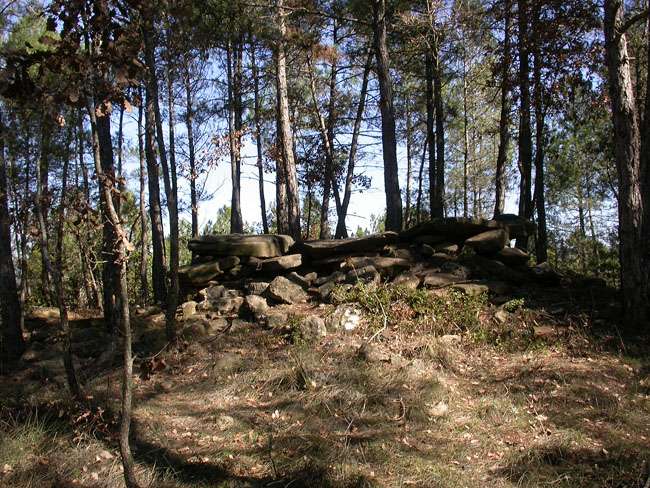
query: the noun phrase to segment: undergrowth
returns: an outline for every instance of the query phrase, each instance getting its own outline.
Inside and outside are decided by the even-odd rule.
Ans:
[[[352,287],[337,287],[332,294],[332,302],[337,303],[356,303],[363,309],[371,327],[375,329],[382,326],[385,318],[388,325],[407,331],[429,333],[436,335],[451,334],[477,330],[481,327],[480,313],[487,303],[486,293],[473,297],[455,289],[445,290],[410,289],[406,287],[385,284],[372,286],[359,282]]]

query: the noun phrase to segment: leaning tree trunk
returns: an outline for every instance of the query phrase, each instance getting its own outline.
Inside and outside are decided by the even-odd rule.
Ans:
[[[156,159],[154,133],[155,118],[153,106],[153,96],[147,88],[146,93],[145,128],[145,156],[147,167],[149,202],[149,212],[151,223],[152,255],[152,286],[154,303],[165,303],[167,295],[165,246],[160,194],[159,173],[159,167]]]
[[[0,359],[16,359],[24,352],[25,346],[21,326],[21,308],[16,281],[11,242],[11,217],[9,212],[7,172],[5,156],[5,142],[6,132],[2,117],[2,109],[0,106],[0,313],[2,332],[2,340],[0,344]],[[0,363],[0,370],[5,369]]]
[[[509,117],[510,112],[509,99],[509,73],[511,61],[510,44],[510,35],[511,13],[510,0],[505,0],[504,13],[505,17],[502,66],[501,95],[501,103],[499,125],[499,144],[496,164],[495,183],[495,204],[494,215],[497,216],[503,214],[505,207],[506,173],[507,154],[510,136],[509,126],[510,122]]]
[[[258,69],[255,58],[256,52],[256,47],[253,42],[251,45],[251,63],[254,86],[254,113],[255,135],[255,140],[257,155],[258,181],[260,201],[260,207],[263,230],[264,235],[269,233],[269,227],[266,212],[266,204],[264,186],[263,146],[262,139],[262,133],[259,80]]]
[[[297,177],[293,145],[293,137],[290,124],[288,98],[288,89],[286,73],[286,63],[285,40],[287,33],[284,8],[284,0],[277,0],[277,18],[280,38],[277,44],[276,55],[276,76],[278,107],[278,124],[280,132],[281,152],[281,162],[283,169],[284,184],[286,189],[288,232],[297,241],[301,240],[300,212]]]
[[[604,0],[604,26],[606,59],[608,70],[609,97],[611,101],[614,132],[615,156],[618,180],[619,253],[621,284],[621,295],[626,323],[634,327],[648,329],[648,272],[644,261],[643,222],[644,213],[641,182],[640,138],[638,118],[635,102],[631,76],[626,36],[621,30],[624,20],[624,6],[622,0]]]
[[[373,30],[380,96],[380,105],[382,132],[382,140],[384,171],[384,181],[386,197],[386,230],[398,231],[402,230],[402,201],[399,187],[395,117],[393,102],[392,83],[390,76],[389,57],[387,46],[386,0],[373,0]]]
[[[519,53],[519,81],[520,95],[519,126],[519,166],[521,174],[519,201],[519,215],[527,219],[532,219],[532,163],[533,159],[532,146],[531,117],[530,110],[531,103],[530,99],[529,60],[529,41],[528,0],[518,0],[518,15],[519,37],[518,45]],[[516,247],[527,248],[528,242],[527,238],[519,238]]]
[[[123,337],[123,367],[122,390],[122,406],[119,443],[126,486],[130,488],[139,486],[135,476],[134,463],[129,442],[132,406],[132,371],[133,365],[127,279],[127,237],[113,202],[112,194],[114,190],[114,178],[104,173],[104,167],[112,167],[112,163],[101,164],[102,159],[100,121],[97,116],[94,101],[88,100],[88,110],[90,115],[96,175],[101,195],[102,216],[113,228],[112,234],[114,238],[111,242],[113,249],[112,256],[114,265],[118,270],[117,278],[114,283],[114,289],[119,313],[109,317],[114,320],[113,329],[122,331]],[[103,156],[109,156],[107,151]]]
[[[351,197],[359,136],[365,107],[370,70],[372,66],[373,52],[369,47],[362,77],[362,81],[356,115],[353,128],[348,159],[348,163],[345,181],[344,194],[341,206],[341,211],[338,216],[335,238],[344,238],[348,236],[346,222],[346,218]]]

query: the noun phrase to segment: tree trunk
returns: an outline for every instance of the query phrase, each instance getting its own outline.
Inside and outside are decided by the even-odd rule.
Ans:
[[[19,299],[13,260],[11,230],[11,217],[9,212],[7,170],[5,156],[5,143],[6,131],[3,120],[2,108],[0,106],[0,306],[2,333],[2,340],[0,344],[0,358],[15,359],[21,356],[25,349],[25,344],[22,333],[21,324],[21,305]]]
[[[176,310],[179,298],[179,281],[178,277],[179,259],[179,235],[178,196],[177,173],[175,149],[175,133],[174,128],[175,110],[173,102],[174,97],[173,90],[173,71],[171,58],[167,58],[168,125],[169,147],[169,166],[171,185],[170,193],[167,198],[170,226],[170,260],[169,289],[167,298],[166,321],[166,334],[168,341],[172,342],[176,340]],[[171,57],[171,47],[167,45],[167,52]]]
[[[536,170],[535,175],[535,203],[537,214],[537,234],[535,242],[537,262],[542,263],[548,261],[548,243],[545,198],[545,180],[544,176],[545,152],[545,125],[544,102],[542,71],[542,57],[539,36],[539,5],[536,3],[535,12],[535,50],[533,71],[534,79],[535,114],[536,140],[535,166]]]
[[[344,238],[348,236],[346,222],[347,213],[351,197],[358,142],[366,101],[369,76],[372,65],[373,55],[372,49],[369,48],[366,61],[364,68],[356,116],[354,122],[348,158],[348,163],[345,182],[344,195],[341,205],[341,211],[338,216],[337,228],[336,229],[335,238]]]
[[[276,82],[277,86],[279,138],[281,143],[281,165],[283,165],[282,174],[283,178],[278,180],[280,184],[284,183],[286,189],[287,215],[288,232],[296,241],[301,241],[300,210],[297,177],[293,145],[293,138],[289,116],[288,93],[286,73],[286,55],[285,48],[286,28],[284,6],[284,0],[277,0],[277,16],[280,38],[277,44],[276,59]]]
[[[149,211],[151,223],[152,255],[152,282],[153,298],[155,303],[165,303],[167,294],[166,275],[166,264],[164,234],[160,198],[159,167],[156,159],[154,133],[155,117],[153,107],[153,97],[148,88],[146,94],[145,127],[145,156],[147,167],[149,202]]]
[[[79,400],[82,398],[82,394],[75,370],[73,360],[69,322],[64,283],[64,265],[63,246],[66,202],[67,196],[67,186],[69,162],[69,157],[65,157],[63,163],[61,190],[56,235],[57,240],[56,245],[56,291],[60,321],[60,326],[64,342],[63,347],[63,359],[67,382],[69,389],[74,399]],[[72,126],[70,125],[68,140],[71,148],[72,144]],[[70,156],[74,157],[71,153]]]
[[[462,86],[463,108],[463,217],[467,218],[469,213],[468,210],[468,175],[469,153],[469,144],[468,127],[469,123],[467,97],[467,83],[466,60],[466,53],[463,47],[463,51],[462,68],[463,66],[462,78],[463,88]],[[476,199],[474,199],[474,214],[476,217]]]
[[[412,159],[412,151],[413,147],[412,134],[413,129],[412,126],[412,119],[411,112],[407,99],[406,118],[406,137],[407,165],[405,205],[404,228],[405,229],[409,228],[409,223],[411,219],[411,193]]]
[[[502,69],[501,92],[501,104],[499,124],[499,144],[496,164],[495,183],[495,204],[494,215],[498,216],[504,213],[505,206],[506,176],[506,169],[508,148],[510,137],[509,125],[510,123],[509,116],[510,112],[509,99],[509,71],[511,62],[510,41],[511,7],[510,0],[506,0],[504,8],[505,9]]]
[[[118,275],[115,281],[115,295],[118,302],[117,307],[119,314],[109,316],[114,321],[113,329],[122,331],[123,337],[123,367],[122,390],[122,406],[119,441],[126,488],[136,488],[138,484],[135,475],[133,458],[130,447],[129,439],[132,405],[132,369],[133,365],[131,343],[131,331],[128,301],[128,289],[126,276],[127,266],[127,245],[126,235],[114,205],[112,195],[114,183],[114,178],[104,173],[104,167],[112,167],[112,161],[102,165],[100,126],[100,118],[96,116],[96,110],[93,101],[89,99],[88,106],[90,116],[96,174],[101,195],[102,216],[113,228],[114,239],[110,242],[113,247],[112,257],[114,266],[118,269]],[[104,156],[108,155],[107,151]]]
[[[384,169],[384,181],[386,197],[386,230],[398,231],[402,230],[402,204],[399,186],[395,121],[395,115],[393,103],[392,82],[390,75],[389,58],[387,46],[386,0],[373,0],[373,25],[375,49],[380,96],[380,105],[382,132],[382,142]]]
[[[444,120],[444,113],[442,93],[442,70],[440,62],[438,41],[435,41],[432,49],[433,59],[433,82],[436,128],[435,134],[436,148],[436,169],[435,174],[436,182],[435,205],[432,206],[432,217],[444,217],[445,183],[445,143]]]
[[[433,75],[434,69],[433,58],[428,50],[425,57],[426,91],[427,133],[426,139],[428,146],[428,158],[429,166],[428,170],[429,178],[429,191],[430,213],[432,217],[436,209],[437,194],[436,163],[436,148],[435,125],[435,113]]]
[[[621,274],[621,295],[625,320],[630,326],[648,328],[648,277],[647,262],[644,262],[643,221],[644,213],[641,184],[640,139],[638,117],[635,105],[629,62],[626,35],[619,33],[624,20],[624,8],[622,0],[604,0],[604,26],[606,58],[608,70],[609,92],[612,108],[614,132],[615,156],[618,178],[619,254]]]
[[[264,234],[269,234],[269,227],[266,212],[266,205],[264,184],[263,150],[262,133],[259,81],[258,69],[255,58],[256,51],[256,47],[253,42],[251,45],[251,63],[254,86],[254,113],[255,135],[257,157],[258,179],[261,216]]]
[[[518,0],[518,15],[519,37],[518,43],[519,55],[519,86],[520,90],[519,137],[518,145],[519,151],[518,161],[521,174],[519,201],[519,215],[527,219],[532,219],[532,200],[531,196],[532,190],[532,137],[530,115],[530,104],[529,55],[529,45],[528,0]],[[521,238],[517,240],[517,247],[527,249],[528,238]]]
[[[231,212],[230,233],[243,233],[243,221],[241,211],[241,138],[242,112],[241,76],[242,54],[242,45],[238,42],[234,44],[229,40],[227,48],[227,73],[228,95],[228,117],[232,191],[231,202]]]
[[[49,304],[54,303],[53,278],[51,273],[52,265],[49,250],[49,241],[47,225],[47,216],[49,205],[48,173],[49,169],[49,157],[51,133],[52,128],[51,123],[47,119],[47,115],[43,114],[41,126],[42,135],[41,137],[40,158],[36,165],[36,192],[34,206],[34,210],[37,222],[39,233],[39,244],[41,252],[42,280],[42,287],[45,300]]]
[[[191,80],[190,65],[191,62],[188,58],[185,63],[186,69],[184,82],[186,101],[186,109],[185,120],[188,142],[188,154],[190,169],[190,193],[191,215],[191,221],[192,237],[197,238],[199,233],[198,226],[198,202],[196,186],[196,181],[197,177],[194,135],[193,126],[193,106]]]
[[[418,225],[421,221],[421,203],[423,191],[423,183],[424,167],[426,159],[427,148],[429,145],[429,139],[431,135],[428,131],[422,151],[419,171],[418,184],[418,188],[416,204],[416,222]]]
[[[143,119],[144,109],[141,104],[138,111],[138,145],[139,167],[139,203],[140,225],[140,256],[139,269],[140,285],[139,302],[141,306],[145,306],[148,302],[148,279],[147,274],[148,234],[146,210],[145,195],[145,181],[146,167],[144,149],[144,136]]]

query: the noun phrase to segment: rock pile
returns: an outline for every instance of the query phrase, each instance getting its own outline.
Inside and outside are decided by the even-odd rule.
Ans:
[[[338,240],[323,240],[295,243],[290,237],[281,235],[228,235],[206,236],[190,241],[189,248],[193,253],[192,264],[180,268],[180,279],[186,296],[191,296],[197,304],[183,306],[183,314],[196,315],[206,314],[274,326],[288,320],[275,305],[328,301],[333,290],[338,286],[349,287],[360,281],[373,286],[385,281],[410,288],[434,288],[452,287],[461,292],[472,295],[488,292],[493,300],[506,299],[513,288],[528,281],[551,283],[560,278],[548,265],[532,266],[527,252],[508,246],[512,239],[531,234],[535,229],[530,222],[512,215],[505,215],[496,220],[486,220],[447,218],[428,221],[400,233],[386,232],[361,238]],[[340,310],[334,317],[335,327],[349,328],[357,312],[353,310]],[[324,331],[320,324],[310,323],[305,328],[317,335]]]

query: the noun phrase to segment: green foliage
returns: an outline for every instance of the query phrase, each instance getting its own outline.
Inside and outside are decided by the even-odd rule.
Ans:
[[[523,298],[517,298],[519,299],[514,299],[510,300],[504,304],[503,305],[503,309],[508,312],[514,312],[524,307],[525,301]]]
[[[356,303],[366,312],[366,316],[374,328],[381,326],[385,316],[388,326],[401,328],[413,332],[421,332],[437,334],[449,334],[478,329],[481,325],[479,314],[488,301],[485,294],[473,297],[456,290],[434,291],[423,289],[411,289],[387,284],[373,287],[359,282],[351,288],[338,287],[333,291],[332,298],[335,303]]]

